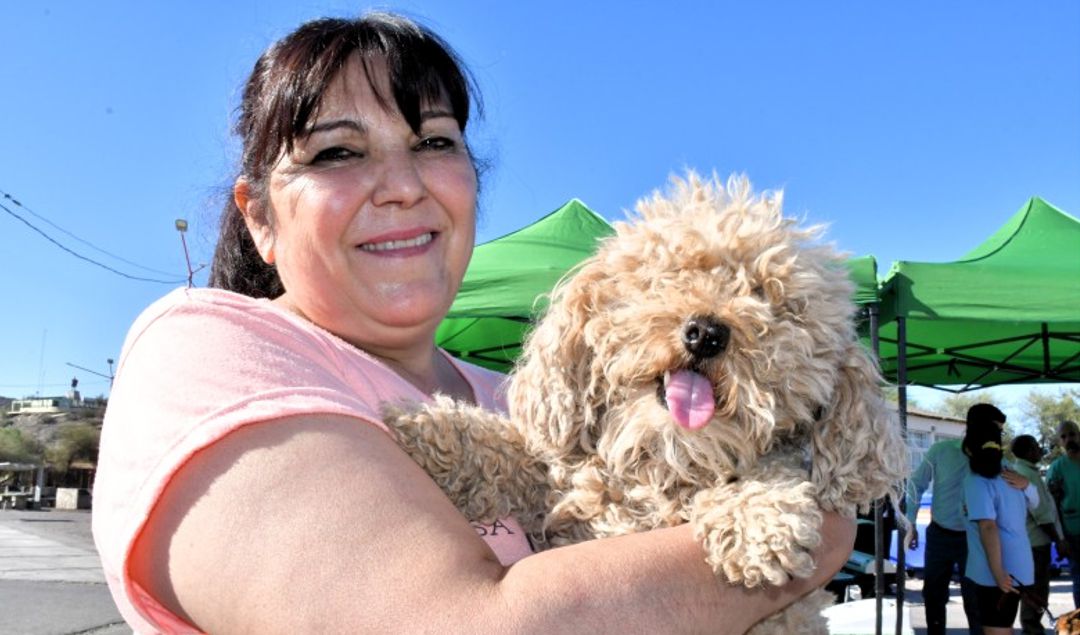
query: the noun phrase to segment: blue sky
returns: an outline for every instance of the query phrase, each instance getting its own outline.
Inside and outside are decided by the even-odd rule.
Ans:
[[[829,238],[847,252],[876,255],[882,274],[893,260],[944,261],[958,258],[1004,223],[1033,194],[1080,216],[1080,5],[1069,0],[1029,3],[997,1],[930,3],[686,2],[682,3],[462,2],[444,1],[376,5],[417,16],[449,40],[471,67],[484,93],[487,117],[471,131],[473,147],[493,165],[484,185],[481,242],[528,224],[576,196],[610,220],[682,169],[747,173],[758,188],[784,188],[788,213],[830,225]],[[210,260],[221,198],[230,186],[237,146],[228,133],[240,85],[261,49],[302,21],[324,15],[352,15],[372,6],[349,2],[252,1],[163,3],[71,1],[0,4],[0,127],[0,189],[23,204],[0,201],[75,251],[133,276],[177,280],[187,275],[174,218],[189,220],[188,244],[196,265]],[[128,279],[75,258],[0,209],[0,266],[5,302],[0,314],[0,395],[57,394],[77,375],[85,395],[106,393],[108,381],[67,364],[108,372],[106,358],[118,358],[127,328],[142,308],[174,286]]]

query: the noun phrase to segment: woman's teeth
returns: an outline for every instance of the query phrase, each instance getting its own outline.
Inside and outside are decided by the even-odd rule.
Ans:
[[[390,241],[378,243],[367,243],[360,245],[361,250],[372,252],[393,250],[421,246],[433,241],[433,234],[429,232],[411,239]]]

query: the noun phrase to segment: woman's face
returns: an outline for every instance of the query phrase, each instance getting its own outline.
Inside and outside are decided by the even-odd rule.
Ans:
[[[475,232],[476,174],[462,134],[447,104],[427,105],[419,134],[414,133],[396,109],[384,110],[376,99],[359,59],[352,59],[334,81],[305,137],[298,138],[293,153],[282,158],[270,173],[268,192],[272,229],[248,222],[263,258],[275,264],[286,292],[278,302],[357,346],[375,352],[430,344],[433,332],[451,305],[471,256]],[[382,95],[391,95],[379,63],[374,65]]]

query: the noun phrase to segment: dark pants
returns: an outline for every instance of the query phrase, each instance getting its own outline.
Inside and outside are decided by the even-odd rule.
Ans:
[[[955,569],[958,568],[961,576],[961,589],[964,610],[967,617],[969,632],[973,635],[982,635],[983,631],[978,616],[974,584],[964,576],[967,553],[966,533],[951,531],[931,522],[927,529],[925,543],[923,596],[927,626],[927,635],[946,635],[946,607],[949,597],[949,587]]]
[[[1050,578],[1049,573],[1051,557],[1051,545],[1032,547],[1032,552],[1034,564],[1034,584],[1029,588],[1031,592],[1044,606],[1047,602],[1049,595],[1049,586]],[[1037,608],[1023,600],[1020,605],[1020,616],[1023,635],[1045,635],[1045,630],[1041,622],[1043,612],[1041,608]]]

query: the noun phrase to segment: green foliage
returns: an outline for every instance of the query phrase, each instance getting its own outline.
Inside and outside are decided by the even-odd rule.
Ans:
[[[1055,445],[1057,441],[1057,428],[1062,421],[1070,420],[1080,424],[1080,389],[1073,388],[1054,393],[1039,392],[1034,390],[1028,393],[1022,407],[1022,411],[1025,417],[1037,426],[1040,441],[1045,445]],[[1055,447],[1048,460],[1060,454],[1061,450]]]
[[[96,462],[100,435],[100,431],[96,426],[88,424],[78,424],[66,428],[61,431],[59,437],[45,449],[45,457],[47,461],[56,472],[63,473],[67,471],[71,463],[78,460]]]
[[[897,386],[893,385],[889,385],[882,388],[882,393],[886,402],[897,405],[899,400],[899,392]],[[908,390],[907,397],[907,409],[910,410],[920,409],[921,407],[920,403],[911,396],[911,392]]]
[[[33,463],[39,461],[44,453],[44,448],[34,439],[25,437],[20,430],[12,428],[0,428],[0,462]]]
[[[960,419],[966,419],[967,411],[975,404],[991,401],[986,396],[975,393],[958,393],[946,396],[937,407],[937,411],[941,414]]]

